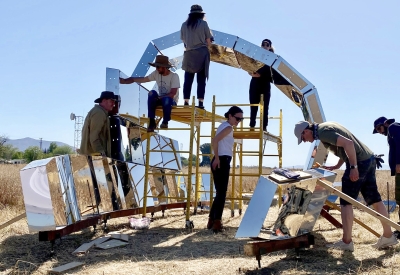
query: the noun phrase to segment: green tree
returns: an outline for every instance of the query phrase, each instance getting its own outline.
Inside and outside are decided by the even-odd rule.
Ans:
[[[15,147],[10,144],[6,144],[8,145],[3,145],[1,155],[0,153],[0,158],[2,158],[8,160],[12,159],[12,157],[17,151],[18,153],[18,148]]]
[[[56,143],[55,142],[51,142],[48,149],[46,153],[53,153],[56,148],[58,147]]]
[[[8,137],[4,135],[1,135],[0,138],[0,159],[2,156],[4,148],[4,145],[8,139]]]
[[[188,166],[188,159],[182,156],[181,155],[181,160],[182,166]]]
[[[24,153],[20,151],[18,151],[14,153],[12,157],[12,159],[23,159],[24,157]]]
[[[72,148],[70,146],[66,145],[62,146],[58,146],[52,150],[54,151],[50,152],[54,155],[59,155],[72,154],[74,153]]]
[[[29,146],[24,152],[24,159],[28,162],[34,161],[35,160],[42,159],[44,156],[43,152],[42,152],[38,146]]]
[[[200,162],[200,166],[210,166],[211,162],[210,156],[206,155],[207,154],[211,154],[211,143],[205,143],[200,146],[200,150],[202,153],[203,154],[201,164]]]

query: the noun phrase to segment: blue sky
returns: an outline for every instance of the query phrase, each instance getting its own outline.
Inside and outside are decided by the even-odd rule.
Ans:
[[[183,1],[160,2],[151,0],[143,1],[63,1],[36,0],[32,1],[3,1],[0,5],[0,91],[4,98],[0,110],[0,134],[4,134],[13,139],[28,137],[65,142],[74,145],[74,124],[69,118],[70,113],[85,116],[93,105],[93,101],[105,87],[105,67],[117,68],[130,76],[148,44],[152,40],[179,30],[189,11],[191,2]],[[385,153],[387,159],[388,147],[384,136],[371,134],[373,121],[380,116],[397,117],[399,107],[397,99],[398,89],[394,81],[399,73],[400,56],[399,19],[400,1],[294,1],[255,1],[251,2],[205,1],[196,2],[203,6],[209,26],[215,30],[235,35],[256,44],[265,38],[271,39],[277,52],[317,88],[326,118],[343,124],[376,153]],[[242,70],[212,63],[210,69],[210,78],[206,88],[205,107],[211,111],[212,95],[216,95],[218,104],[247,103],[250,77]],[[294,123],[303,119],[300,110],[277,89],[273,86],[270,107],[270,115],[279,115],[279,109],[283,109],[283,166],[303,165],[310,145],[297,145],[293,132]],[[171,131],[164,134],[176,139],[187,149],[189,137]],[[277,158],[265,158],[264,165],[277,166]],[[277,123],[270,123],[269,131],[278,133]],[[269,143],[266,149],[274,153],[276,145]],[[257,148],[254,142],[247,142],[246,149]],[[256,158],[249,158],[245,164],[257,164]],[[245,117],[250,111],[245,107]]]

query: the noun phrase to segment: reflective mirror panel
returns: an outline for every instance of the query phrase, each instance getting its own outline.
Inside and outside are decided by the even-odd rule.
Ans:
[[[118,176],[118,172],[117,174],[116,171],[113,167],[114,160],[110,158],[102,158],[103,165],[106,178],[110,193],[111,193],[111,198],[113,206],[113,210],[117,210],[124,209],[119,190],[117,184],[117,180],[116,176]]]
[[[133,188],[134,196],[136,201],[139,205],[139,207],[143,207],[144,186],[144,182],[145,166],[132,163],[127,163],[131,179],[133,183]],[[153,198],[148,198],[147,201],[147,206],[154,206],[157,199]],[[147,194],[151,196],[151,189],[149,183],[147,183],[148,185],[147,191],[148,190]]]
[[[182,173],[178,172],[175,177],[177,183],[178,189],[179,197],[183,199],[178,200],[178,202],[182,202],[186,201],[187,193],[187,188],[186,183],[185,176],[182,175]]]
[[[59,174],[60,185],[62,190],[65,207],[66,212],[65,213],[68,224],[72,224],[80,220],[81,220],[80,210],[79,210],[77,201],[76,194],[72,172],[71,164],[69,155],[56,156],[56,162]]]
[[[120,190],[120,194],[124,199],[126,207],[126,209],[139,207],[138,206],[138,204],[135,198],[134,187],[134,186],[129,173],[129,169],[127,163],[118,161],[115,162],[115,167],[119,176],[118,189]]]
[[[211,197],[210,190],[210,185],[211,179],[210,174],[201,173],[202,183],[202,188],[201,201],[210,201],[210,195]],[[215,190],[214,191],[215,193]]]
[[[147,139],[142,141],[142,146],[144,159],[146,162],[147,153],[146,151],[147,147],[147,143],[150,139],[150,143],[149,162],[150,166],[156,167],[163,168],[164,164],[163,165],[162,153],[159,151],[161,150],[160,143],[160,137],[158,134],[154,134],[150,136]]]
[[[131,152],[131,148],[129,140],[128,131],[127,127],[126,127],[122,125],[120,126],[121,136],[121,144],[123,159],[123,161],[131,161],[132,159]]]
[[[157,197],[158,203],[163,204],[167,203],[167,199],[165,198],[160,198],[167,196],[166,191],[165,193],[167,186],[167,182],[166,182],[164,169],[159,169],[153,168],[152,171],[152,175],[153,176],[149,177],[150,185],[152,193],[152,196]]]
[[[72,169],[72,173],[74,180],[75,192],[77,197],[78,207],[80,210],[80,214],[84,217],[100,214],[99,213],[96,203],[96,199],[94,189],[94,182],[93,184],[90,168],[88,161],[87,156],[81,155],[70,155]]]
[[[264,221],[269,209],[271,204],[278,185],[268,179],[261,176],[258,181],[252,197],[235,236],[235,238],[247,238],[258,237]]]
[[[48,163],[51,159],[46,159],[46,161],[40,160],[41,164],[35,161],[30,163],[21,170],[20,174],[25,207],[27,218],[29,232],[34,232],[52,230],[56,230],[56,224],[54,216],[46,168],[44,164]]]
[[[179,142],[170,138],[166,137],[160,135],[160,148],[162,151],[162,153],[163,167],[168,169],[177,170],[181,170],[181,162],[180,153],[178,153],[179,149]]]
[[[225,65],[231,66],[236,68],[240,68],[240,66],[236,58],[234,51],[230,48],[214,44],[212,44],[209,48],[211,61]]]
[[[46,169],[48,180],[48,184],[50,192],[52,207],[54,214],[55,221],[57,226],[63,226],[67,225],[66,212],[66,207],[65,203],[63,199],[63,192],[61,188],[61,185],[57,166],[56,162],[56,158],[52,158],[52,160],[46,165]]]
[[[106,173],[104,169],[102,157],[93,156],[92,159],[93,168],[97,186],[95,186],[95,192],[98,192],[98,196],[99,200],[98,204],[99,212],[106,212],[113,211],[113,206],[111,196],[112,198],[112,190],[113,188],[106,179]]]

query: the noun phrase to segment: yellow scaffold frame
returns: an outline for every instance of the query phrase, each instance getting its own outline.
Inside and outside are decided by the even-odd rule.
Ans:
[[[232,197],[227,197],[231,202],[231,213],[234,217],[234,207],[235,201],[239,201],[239,215],[242,211],[242,201],[249,198],[242,198],[242,189],[243,177],[250,176],[259,178],[262,174],[262,161],[264,156],[277,156],[279,159],[279,167],[282,167],[282,110],[280,110],[280,115],[276,117],[269,117],[269,119],[279,119],[279,137],[263,131],[261,126],[252,130],[248,127],[244,127],[242,121],[239,127],[235,127],[234,132],[235,143],[234,144],[234,155],[238,154],[240,167],[239,168],[239,173],[236,173],[236,158],[233,158],[232,185]],[[159,129],[159,131],[168,131],[177,130],[190,132],[189,150],[185,151],[175,150],[175,153],[182,153],[189,154],[189,159],[192,160],[194,148],[196,150],[196,156],[204,155],[200,153],[201,138],[214,138],[216,130],[216,123],[226,121],[225,117],[217,114],[216,109],[220,107],[229,107],[233,105],[240,106],[258,106],[260,111],[259,125],[263,125],[263,117],[264,111],[263,104],[216,104],[215,96],[214,94],[211,112],[195,107],[195,97],[193,96],[191,106],[173,106],[171,116],[172,121],[179,122],[190,127]],[[173,199],[186,200],[185,214],[186,216],[186,226],[190,221],[190,207],[194,205],[194,214],[196,214],[201,191],[200,188],[202,182],[199,167],[199,159],[197,157],[194,172],[193,162],[189,161],[186,173],[179,173],[179,176],[187,177],[186,186],[186,197],[172,197],[168,194],[165,196],[157,196],[158,199]],[[156,197],[148,194],[148,185],[150,176],[153,172],[150,166],[150,152],[162,152],[151,147],[150,137],[155,133],[147,133],[145,128],[141,127],[141,137],[142,141],[147,139],[146,146],[146,153],[143,200],[143,212],[142,216],[146,217],[147,199]],[[243,156],[257,156],[259,159],[259,168],[258,173],[243,173]],[[259,140],[259,151],[243,151],[243,139],[255,139]],[[278,154],[273,155],[269,154],[264,154],[265,145],[267,140],[277,143]],[[148,117],[143,117],[137,118],[133,116],[121,114],[142,127],[149,122]],[[200,130],[200,125],[207,122],[211,123],[211,131],[210,135],[201,135]],[[214,189],[212,173],[210,171],[210,206],[212,205]],[[162,117],[162,108],[156,108],[156,123],[158,124]],[[239,194],[235,197],[235,187],[236,177],[239,177]],[[192,200],[192,176],[195,175],[195,184],[194,197]],[[178,174],[172,172],[164,174],[175,176]],[[263,95],[261,95],[260,102],[263,102]],[[208,156],[212,159],[212,151]],[[196,140],[196,148],[193,147]]]

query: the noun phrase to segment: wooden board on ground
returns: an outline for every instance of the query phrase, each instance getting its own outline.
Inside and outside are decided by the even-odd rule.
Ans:
[[[108,249],[118,247],[124,246],[128,244],[129,243],[119,240],[114,239],[100,244],[95,246],[98,248],[103,249]]]
[[[318,179],[320,180],[317,180],[317,184],[332,192],[334,194],[345,200],[360,209],[375,217],[381,221],[400,231],[400,225],[396,223],[384,216],[370,208],[357,201],[340,191],[334,188],[330,182],[322,180]]]
[[[90,243],[85,243],[83,244],[79,247],[73,252],[72,253],[72,254],[85,253],[92,247],[94,246],[94,243],[92,242],[88,242]]]
[[[126,234],[110,234],[110,237],[113,239],[124,240],[122,241],[128,242],[129,240],[129,236]]]
[[[94,240],[91,242],[93,245],[97,245],[107,241],[112,237],[107,236],[103,236],[103,237],[98,238]]]
[[[49,271],[49,273],[58,274],[60,274],[64,272],[65,271],[84,265],[84,263],[82,262],[73,262],[60,266],[56,267]]]
[[[1,229],[16,222],[25,217],[26,217],[26,213],[23,213],[21,214],[16,217],[15,217],[12,219],[0,225],[0,229]]]
[[[310,178],[313,176],[307,173],[302,171],[298,171],[298,172],[300,175],[297,179],[293,179],[287,178],[278,174],[273,173],[269,175],[269,178],[273,180],[278,183],[283,183],[295,181],[305,179]]]

